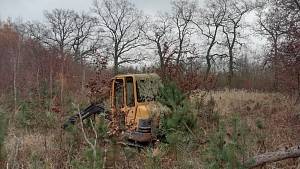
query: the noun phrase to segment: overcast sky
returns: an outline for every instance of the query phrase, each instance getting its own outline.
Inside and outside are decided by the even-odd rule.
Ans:
[[[41,21],[43,18],[43,10],[50,10],[56,8],[73,9],[77,11],[88,11],[92,5],[94,0],[0,0],[0,19],[3,20],[7,19],[9,17],[14,20],[20,18],[24,20],[37,20]],[[147,14],[154,14],[158,11],[165,11],[170,10],[170,0],[130,0],[135,3],[138,8],[143,10]]]
[[[44,16],[43,14],[45,10],[51,10],[55,8],[72,9],[79,12],[82,11],[89,11],[92,6],[94,0],[0,0],[0,20],[4,20],[10,17],[14,21],[18,21],[19,17],[23,21],[44,21]],[[171,7],[170,0],[130,0],[135,4],[137,8],[142,10],[148,15],[155,15],[159,11],[170,11]],[[253,35],[248,38],[251,40],[247,42],[249,47],[250,46],[254,47],[257,52],[258,48],[262,48],[266,42],[266,39],[258,39],[258,37]],[[246,20],[250,25],[255,25],[254,15],[250,13],[246,16]],[[203,0],[198,0],[200,4],[203,4]],[[242,31],[249,32],[249,28]]]

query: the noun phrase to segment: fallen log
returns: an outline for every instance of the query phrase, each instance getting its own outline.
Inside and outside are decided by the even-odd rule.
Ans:
[[[285,149],[284,150],[280,150],[273,152],[269,152],[255,156],[250,159],[245,163],[247,168],[253,168],[262,165],[266,163],[270,163],[279,161],[290,158],[295,158],[300,157],[300,145]]]

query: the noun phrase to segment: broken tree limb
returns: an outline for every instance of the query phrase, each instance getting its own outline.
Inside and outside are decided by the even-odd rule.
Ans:
[[[282,150],[277,151],[273,152],[269,152],[255,156],[250,159],[245,163],[247,167],[247,168],[251,168],[256,167],[262,165],[266,163],[270,163],[279,161],[290,158],[295,158],[300,157],[300,145],[299,145],[297,146],[296,146]]]

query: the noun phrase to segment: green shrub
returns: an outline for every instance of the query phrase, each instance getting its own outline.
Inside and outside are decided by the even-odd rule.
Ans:
[[[160,89],[159,94],[159,102],[163,105],[169,108],[169,110],[166,114],[165,112],[160,119],[161,127],[162,132],[165,137],[163,141],[167,142],[167,151],[173,155],[176,160],[176,165],[180,168],[189,166],[187,167],[191,168],[190,163],[183,164],[182,161],[187,160],[184,154],[189,151],[193,151],[194,145],[196,139],[193,130],[196,125],[196,116],[192,110],[190,101],[189,101],[184,93],[180,91],[174,83],[167,83]]]
[[[228,169],[244,169],[243,162],[247,152],[248,147],[247,144],[247,137],[249,133],[248,127],[237,117],[232,117],[228,122],[224,121],[220,122],[219,126],[216,131],[212,135],[209,140],[209,145],[207,149],[206,168],[211,169],[217,169],[221,168]],[[227,132],[226,127],[230,131],[232,132]],[[228,126],[224,125],[227,124]]]
[[[19,111],[17,115],[17,125],[22,128],[31,129],[37,129],[48,130],[46,129],[57,127],[57,118],[54,113],[47,110],[40,110],[38,107],[37,103],[32,102],[28,101],[23,101],[25,102],[20,103],[20,107]]]
[[[107,138],[108,138],[109,124],[109,122],[105,119],[105,115],[98,115],[98,119],[99,119],[96,124],[97,124],[96,127],[97,132],[99,137],[103,140]]]
[[[159,99],[158,99],[160,103],[166,106],[170,109],[169,113],[163,115],[163,118],[161,118],[161,122],[162,128],[163,131],[166,135],[176,131],[185,131],[190,132],[190,130],[194,128],[196,123],[196,120],[195,116],[191,110],[190,105],[190,103],[184,94],[184,93],[179,90],[174,83],[166,83],[159,91]]]
[[[263,123],[262,119],[258,118],[260,119],[256,119],[256,127],[259,129],[264,129],[265,127]]]
[[[18,113],[17,116],[18,125],[20,125],[20,127],[28,127],[33,126],[33,124],[32,120],[34,116],[34,115],[33,111],[29,110],[31,109],[29,104],[26,102],[24,102],[20,104],[20,108]]]
[[[258,149],[260,153],[264,153],[265,152],[267,148],[266,147],[266,142],[265,144],[267,136],[267,135],[264,129],[265,129],[265,125],[263,121],[263,119],[259,118],[256,121],[256,126],[255,135],[256,143],[258,147]]]

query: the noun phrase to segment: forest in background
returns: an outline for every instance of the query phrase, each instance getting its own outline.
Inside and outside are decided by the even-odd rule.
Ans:
[[[0,104],[1,128],[0,133],[1,165],[11,168],[39,168],[39,164],[46,168],[64,168],[88,166],[89,159],[83,159],[84,141],[79,131],[73,131],[70,135],[64,134],[59,130],[66,117],[79,109],[75,105],[83,106],[94,100],[103,100],[109,96],[110,80],[114,74],[155,72],[163,78],[174,81],[179,90],[199,99],[193,100],[192,111],[204,113],[198,120],[204,133],[195,133],[187,137],[201,138],[198,147],[209,146],[203,138],[208,138],[209,132],[223,136],[222,130],[212,130],[220,127],[220,119],[232,120],[236,127],[242,130],[243,118],[227,117],[226,112],[232,114],[253,111],[257,113],[278,114],[290,128],[287,142],[293,145],[297,144],[299,125],[289,120],[299,118],[297,106],[300,100],[300,73],[299,38],[300,6],[298,0],[247,1],[227,0],[212,0],[200,5],[197,1],[187,0],[171,0],[171,11],[148,16],[128,0],[103,0],[92,3],[90,11],[80,12],[67,9],[56,9],[44,12],[45,22],[26,21],[20,22],[9,20],[0,21]],[[165,151],[166,161],[162,160],[150,155],[152,150],[147,150],[144,157],[151,167],[157,162],[177,167],[181,165],[176,163],[182,159],[178,153],[182,147],[176,147],[179,140],[169,147],[172,151]],[[27,135],[46,141],[40,143],[45,150],[33,153],[33,149],[17,153],[20,140]],[[217,108],[230,94],[227,90],[249,97],[252,102],[245,100],[245,105],[236,108],[232,102],[227,109]],[[132,150],[124,150],[125,157],[119,157],[127,162],[129,166],[138,166],[144,162],[133,154]],[[265,115],[259,119],[253,119],[259,134],[260,129],[270,131],[263,123],[276,126],[276,122],[268,121]],[[235,168],[241,167],[236,163],[240,153],[233,149],[214,150],[233,152],[232,158],[226,159]],[[273,150],[281,143],[267,144],[258,136],[258,149]],[[250,37],[264,37],[267,41],[265,46],[251,46]],[[255,101],[258,97],[269,99],[265,106]],[[250,15],[254,17],[255,24],[250,26],[246,19]],[[191,138],[189,148],[193,148],[199,139]],[[133,164],[129,164],[126,154],[134,156]],[[106,166],[121,167],[112,156],[114,163]],[[196,168],[203,167],[204,163],[191,164]],[[107,141],[99,142],[99,146],[108,145]],[[195,151],[196,157],[203,159],[199,152]],[[106,138],[103,125],[101,137]],[[55,159],[50,153],[62,155]],[[173,140],[181,136],[172,133]],[[223,90],[225,94],[213,94]],[[103,159],[98,161],[104,168]],[[227,158],[220,157],[219,162]],[[264,49],[257,53],[256,49]],[[203,91],[210,93],[201,95]],[[52,141],[47,142],[46,136]],[[251,151],[251,155],[257,154]]]
[[[79,12],[67,9],[56,9],[44,12],[45,22],[22,21],[24,22],[1,21],[1,79],[0,87],[2,91],[10,91],[15,95],[20,91],[38,89],[37,85],[45,84],[47,89],[52,90],[55,86],[63,90],[65,83],[74,85],[80,83],[82,90],[89,79],[85,76],[96,77],[92,74],[104,70],[113,74],[131,72],[157,72],[163,77],[176,77],[183,88],[185,81],[196,81],[186,86],[187,90],[205,87],[204,83],[211,82],[207,87],[214,88],[237,88],[254,89],[268,91],[282,91],[292,93],[297,93],[299,89],[299,73],[297,53],[298,10],[296,1],[248,2],[244,1],[238,2],[226,0],[207,1],[202,7],[195,1],[171,1],[172,11],[163,13],[161,12],[154,16],[147,16],[128,1],[95,1],[91,6],[91,11]],[[264,37],[268,42],[262,47],[258,43],[253,45],[249,36],[257,37],[257,41]],[[251,26],[245,19],[249,14],[257,22]]]

